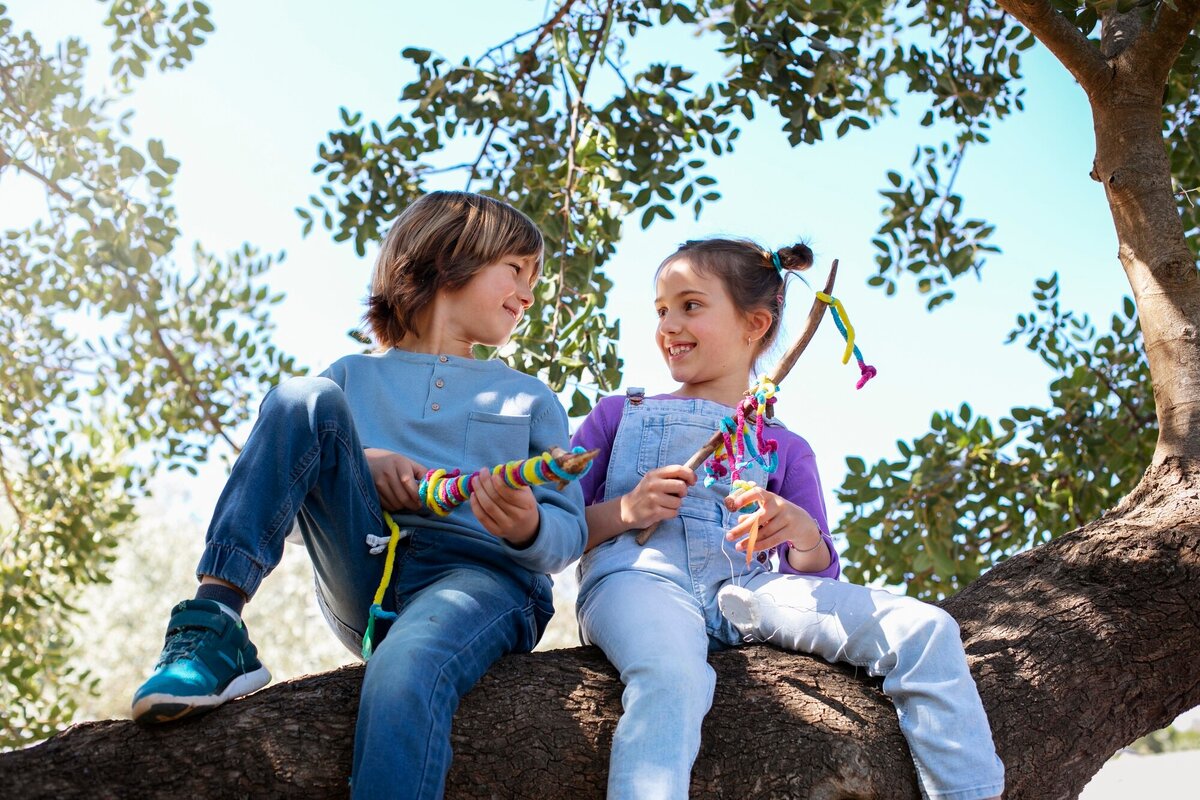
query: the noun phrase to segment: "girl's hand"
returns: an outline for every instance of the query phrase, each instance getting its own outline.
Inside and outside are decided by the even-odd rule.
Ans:
[[[634,489],[620,498],[620,519],[627,529],[644,529],[654,523],[675,517],[690,486],[696,482],[696,474],[683,465],[669,465],[651,470],[645,475]]]
[[[536,499],[529,487],[512,488],[488,470],[481,470],[471,478],[470,504],[474,514],[488,532],[518,547],[530,544],[536,536],[540,523],[540,513]]]
[[[736,550],[745,553],[748,543],[747,537],[754,521],[753,517],[758,516],[759,530],[754,546],[755,552],[769,550],[787,541],[797,550],[805,551],[816,550],[814,546],[822,537],[819,527],[811,515],[803,509],[781,497],[760,487],[756,486],[749,489],[732,491],[725,499],[726,508],[735,510],[755,502],[759,502],[760,510],[751,514],[747,514],[725,535],[728,541],[737,541]],[[828,553],[823,556],[828,561]]]
[[[366,448],[364,451],[370,472],[384,510],[391,512],[403,510],[419,512],[425,509],[418,492],[419,485],[428,471],[425,467],[401,454],[378,448]]]

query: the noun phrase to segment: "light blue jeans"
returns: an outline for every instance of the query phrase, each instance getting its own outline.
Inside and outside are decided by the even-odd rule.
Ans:
[[[352,793],[354,798],[441,798],[451,758],[450,729],[460,699],[501,655],[532,650],[554,610],[547,579],[516,566],[510,559],[470,538],[418,527],[406,529],[396,553],[392,581],[384,606],[398,615],[368,663],[361,693],[353,756]],[[338,385],[324,378],[294,378],[280,385],[265,398],[257,421],[218,502],[197,572],[233,583],[250,596],[281,559],[286,536],[297,518],[313,563],[320,606],[339,639],[358,655],[368,610],[383,573],[384,556],[370,554],[366,535],[387,536],[378,497],[343,394]]]
[[[625,683],[622,715],[614,735],[608,786],[609,800],[686,799],[692,766],[699,749],[702,722],[711,705],[716,677],[706,658],[711,650],[747,642],[769,642],[780,647],[862,667],[869,674],[882,677],[914,759],[923,797],[945,800],[980,800],[1003,792],[1003,766],[995,752],[987,719],[967,666],[956,623],[944,611],[914,599],[835,580],[769,572],[733,552],[723,535],[734,519],[720,501],[728,486],[704,487],[698,482],[689,492],[679,517],[664,522],[643,548],[627,533],[592,550],[581,559],[579,617],[582,637],[603,649]],[[729,411],[709,401],[645,400],[625,406],[607,473],[606,500],[630,491],[646,471],[660,465],[685,462]]]

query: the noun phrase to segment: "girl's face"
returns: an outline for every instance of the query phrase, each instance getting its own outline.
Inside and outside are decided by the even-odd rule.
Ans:
[[[655,302],[658,318],[656,342],[673,378],[681,383],[680,394],[705,398],[728,405],[736,404],[746,388],[748,376],[756,354],[758,340],[765,331],[760,314],[744,314],[736,306],[720,278],[698,273],[685,257],[673,261],[661,270],[656,281],[657,295]]]
[[[475,344],[498,346],[505,344],[533,301],[532,286],[537,278],[538,256],[514,256],[503,256],[499,261],[480,269],[459,289],[445,291],[440,299],[443,305],[444,319],[454,330],[454,338],[468,345]]]

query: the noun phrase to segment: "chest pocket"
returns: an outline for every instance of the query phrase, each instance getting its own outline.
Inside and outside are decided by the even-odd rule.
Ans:
[[[497,465],[511,460],[527,458],[529,454],[530,438],[530,417],[526,415],[502,415],[483,412],[470,412],[466,426],[463,470],[476,470]]]
[[[641,476],[660,466],[683,463],[702,447],[716,430],[716,423],[697,418],[693,415],[668,415],[649,417],[643,421],[636,469]]]

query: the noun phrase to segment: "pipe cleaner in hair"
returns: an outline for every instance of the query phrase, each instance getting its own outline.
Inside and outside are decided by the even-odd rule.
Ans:
[[[579,446],[570,452],[557,448],[530,459],[517,460],[493,467],[490,471],[502,478],[506,485],[514,488],[554,483],[560,489],[587,473],[598,450],[586,451]],[[419,495],[427,508],[439,516],[448,516],[455,507],[465,503],[471,494],[470,479],[473,475],[462,475],[459,470],[436,469],[429,471],[419,487]],[[390,531],[384,573],[369,610],[366,630],[363,637],[362,652],[364,660],[370,659],[376,644],[376,623],[377,619],[392,620],[398,616],[381,608],[391,577],[396,546],[403,535],[391,516],[385,512],[384,519]]]

